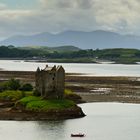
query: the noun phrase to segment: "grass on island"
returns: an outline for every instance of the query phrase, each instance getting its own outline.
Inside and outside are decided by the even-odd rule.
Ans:
[[[65,95],[69,95],[74,94],[71,90],[67,89],[65,89],[64,93]]]
[[[23,105],[24,105],[27,110],[34,111],[45,111],[54,110],[58,110],[72,107],[76,105],[73,101],[67,100],[66,99],[58,100],[58,99],[56,100],[52,99],[54,100],[49,99],[51,100],[45,100],[40,97],[32,96],[27,96],[29,97],[25,97],[20,100],[19,99],[18,105],[19,103]]]
[[[69,89],[65,89],[65,93],[64,91],[65,95],[64,95],[66,99],[71,100],[75,102],[79,101],[80,99],[81,101],[81,97],[78,95],[74,93],[70,90]]]
[[[33,92],[31,91],[25,91],[27,92],[18,90],[17,91],[15,90],[7,90],[0,93],[0,98],[1,100],[10,101],[16,101],[26,96],[34,95],[33,94]]]
[[[76,94],[75,94],[70,90],[66,89],[65,92],[65,99],[52,99],[46,100],[41,97],[33,96],[33,91],[28,91],[12,90],[6,90],[0,93],[0,100],[7,101],[11,101],[15,102],[15,106],[18,107],[23,107],[27,110],[40,112],[41,111],[57,110],[64,109],[72,107],[76,105],[73,100],[73,96],[75,99]],[[79,97],[78,94],[77,96]]]

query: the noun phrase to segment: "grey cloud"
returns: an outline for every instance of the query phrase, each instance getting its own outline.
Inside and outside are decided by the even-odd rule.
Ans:
[[[49,8],[47,9],[56,8],[68,8],[73,7],[75,2],[64,0],[56,0],[58,1],[54,0],[40,0],[42,7]]]
[[[63,9],[68,8],[91,8],[93,4],[93,0],[40,0],[41,3],[43,7],[52,8],[65,8]]]
[[[94,3],[92,0],[77,0],[77,4],[79,8],[83,8],[87,9],[88,8],[92,8],[92,7]]]
[[[27,10],[22,9],[18,10],[9,9],[4,5],[0,5],[0,36],[3,36],[17,34],[32,34],[46,31],[49,32],[59,32],[67,30],[75,30],[90,31],[98,29],[110,30],[123,33],[133,33],[140,34],[140,26],[139,28],[140,20],[140,0],[39,0],[40,4],[37,9]]]

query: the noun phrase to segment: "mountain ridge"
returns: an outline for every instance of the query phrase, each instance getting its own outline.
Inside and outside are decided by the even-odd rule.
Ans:
[[[46,32],[41,33],[27,36],[23,35],[14,36],[6,39],[2,41],[0,41],[0,45],[13,45],[18,47],[23,46],[47,46],[51,47],[64,46],[75,46],[82,49],[95,49],[100,48],[98,49],[111,48],[140,48],[140,36],[130,35],[129,34],[125,35],[121,35],[121,34],[109,31],[100,30],[96,30],[96,31],[87,32],[81,31],[67,31],[55,34],[53,34]]]

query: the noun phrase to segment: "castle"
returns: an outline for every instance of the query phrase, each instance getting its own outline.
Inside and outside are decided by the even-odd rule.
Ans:
[[[48,67],[48,65],[46,65],[45,69],[41,70],[40,69],[40,68],[37,69],[35,77],[36,81],[36,91],[41,94],[42,97],[54,99],[62,99],[64,95],[65,81],[65,71],[63,67],[61,66],[55,67],[57,66],[52,67]]]

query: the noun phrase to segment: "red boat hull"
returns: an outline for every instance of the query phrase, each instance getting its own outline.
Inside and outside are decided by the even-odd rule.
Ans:
[[[86,135],[82,134],[71,134],[71,137],[84,137]]]

